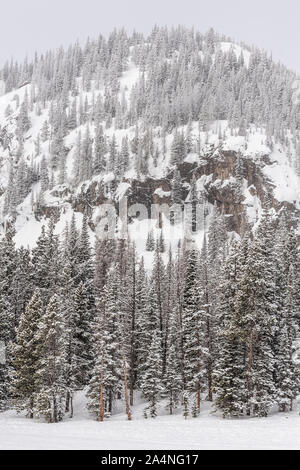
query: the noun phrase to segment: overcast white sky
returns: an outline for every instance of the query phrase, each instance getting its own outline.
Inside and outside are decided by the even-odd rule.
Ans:
[[[272,52],[274,57],[300,73],[300,0],[0,0],[0,65],[12,56],[17,59],[23,59],[27,53],[31,57],[34,51],[42,52],[48,49],[70,44],[77,39],[84,41],[88,36],[96,37],[100,32],[105,35],[115,27],[124,26],[129,32],[133,29],[148,33],[154,24],[171,26],[181,24],[188,26],[193,26],[203,32],[212,26],[215,30],[247,43],[253,44]]]

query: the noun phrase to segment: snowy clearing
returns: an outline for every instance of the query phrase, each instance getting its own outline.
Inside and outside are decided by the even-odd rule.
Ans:
[[[0,414],[0,449],[94,449],[98,450],[137,449],[141,450],[150,449],[260,449],[300,449],[300,428],[299,403],[291,413],[275,413],[266,418],[234,419],[223,419],[218,415],[211,413],[211,406],[207,403],[203,403],[200,418],[184,420],[181,414],[171,416],[162,414],[155,419],[143,419],[144,402],[133,407],[133,421],[127,422],[124,412],[117,414],[102,423],[94,421],[88,414],[85,408],[85,400],[81,393],[75,399],[75,417],[71,420],[66,420],[57,424],[47,424],[36,420],[32,421],[10,411]],[[159,413],[167,413],[162,408]]]

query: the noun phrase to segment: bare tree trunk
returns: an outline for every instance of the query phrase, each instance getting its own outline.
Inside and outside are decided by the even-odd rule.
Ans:
[[[57,423],[58,422],[57,409],[57,401],[55,395],[53,398],[53,419],[54,423]]]
[[[133,259],[133,290],[132,294],[133,296],[132,311],[131,334],[130,357],[130,406],[133,406],[133,393],[135,381],[135,354],[136,356],[135,347],[135,323],[136,305],[135,300],[136,302],[136,274],[135,257],[135,253]]]
[[[108,396],[108,410],[107,410],[110,415],[112,412],[112,399],[113,401],[112,394],[112,389],[110,388]]]
[[[164,342],[163,353],[162,372],[162,376],[164,376],[165,375],[167,359],[168,340],[169,334],[169,324],[171,305],[171,291],[172,279],[170,271],[171,267],[171,260],[172,262],[171,252],[169,252],[169,261],[170,265],[168,273],[168,286],[167,301],[166,305],[165,322],[165,329]]]
[[[102,350],[102,361],[100,379],[100,410],[99,421],[102,422],[103,422],[104,418],[104,414],[103,399],[103,376],[104,358],[104,354]]]
[[[30,400],[30,410],[28,414],[30,419],[33,419],[34,415],[33,413],[34,401],[33,397],[31,397]]]
[[[126,408],[126,413],[129,421],[130,419],[131,421],[131,413],[129,403],[128,391],[127,380],[127,372],[125,355],[124,351],[124,347],[122,345],[122,351],[123,365],[124,383],[124,389]]]
[[[200,412],[201,395],[200,384],[200,375],[198,379],[197,390],[197,408],[199,414]],[[198,361],[198,374],[200,374],[200,361]]]
[[[208,282],[207,269],[205,269],[205,286],[206,284],[205,293],[206,304],[207,318],[206,324],[207,332],[207,344],[209,353],[209,357],[207,361],[207,375],[208,397],[208,401],[212,401],[213,400],[212,393],[212,356],[211,333],[210,314],[209,299],[208,286]]]
[[[200,378],[201,366],[201,360],[200,343],[199,330],[197,334],[198,346],[198,367],[197,365],[198,373],[197,394],[197,406],[198,414],[200,413],[201,395],[201,382]]]
[[[211,336],[210,325],[210,321],[208,318],[207,325],[207,331],[208,343],[209,357],[207,361],[207,370],[208,390],[208,401],[212,401],[212,360],[211,355],[212,351],[211,344],[211,339],[210,334]]]
[[[209,359],[208,376],[208,401],[212,402],[213,401],[212,390],[212,368],[211,359]]]
[[[70,409],[70,393],[68,389],[66,397],[66,401],[65,412],[68,413]]]
[[[70,418],[73,418],[73,397],[71,393],[70,398]]]
[[[251,373],[253,361],[253,329],[251,329],[249,347],[249,355],[248,366],[247,389],[248,398],[247,411],[247,416],[250,416],[251,414],[251,406],[250,402],[251,388]]]

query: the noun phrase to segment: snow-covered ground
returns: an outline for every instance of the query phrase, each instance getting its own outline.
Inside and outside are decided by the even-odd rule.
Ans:
[[[75,408],[76,414],[72,420],[68,419],[58,424],[49,424],[25,418],[11,411],[0,414],[0,449],[97,449],[101,450],[132,449],[243,449],[300,449],[300,418],[299,414],[300,404],[296,405],[294,411],[290,413],[275,413],[266,418],[234,419],[222,419],[219,415],[212,413],[209,403],[203,403],[200,417],[184,420],[181,414],[170,416],[165,414],[154,419],[144,420],[143,415],[144,404],[140,402],[133,408],[133,418],[131,422],[127,421],[124,412],[115,414],[112,418],[102,423],[94,421],[87,413],[83,394],[78,394],[75,400]]]

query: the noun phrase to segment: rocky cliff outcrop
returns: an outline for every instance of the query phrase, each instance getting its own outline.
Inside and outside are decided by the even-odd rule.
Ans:
[[[268,155],[262,156],[258,159],[242,156],[233,151],[226,151],[221,149],[212,149],[196,163],[182,162],[178,167],[182,183],[181,197],[184,204],[188,196],[190,184],[194,174],[196,181],[202,181],[201,192],[201,198],[214,205],[225,215],[228,231],[234,231],[242,235],[248,226],[254,222],[247,215],[247,208],[250,204],[244,192],[248,192],[264,209],[267,202],[278,212],[284,207],[288,210],[295,226],[300,217],[300,213],[292,203],[278,201],[273,193],[274,185],[264,174],[263,168],[270,163]],[[172,204],[171,197],[173,173],[173,169],[163,178],[158,179],[147,177],[141,180],[124,178],[120,183],[113,179],[105,184],[101,178],[95,181],[87,182],[82,184],[79,190],[72,194],[65,189],[63,194],[51,194],[65,201],[69,201],[75,211],[85,213],[92,217],[94,209],[104,203],[113,202],[118,210],[120,195],[118,189],[122,184],[127,184],[121,196],[126,196],[128,200],[128,206],[135,204],[143,204],[150,214],[151,204]],[[46,215],[51,214],[51,210],[45,206],[42,211]],[[237,174],[237,161],[239,157],[239,174]]]

